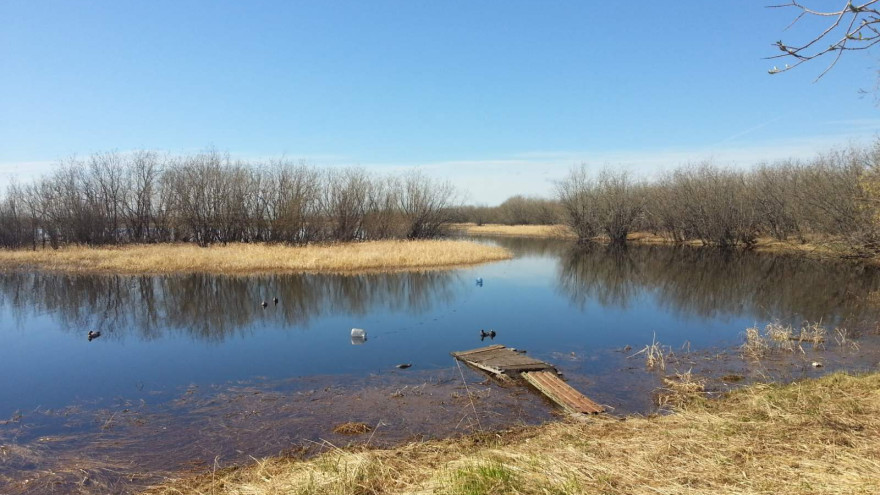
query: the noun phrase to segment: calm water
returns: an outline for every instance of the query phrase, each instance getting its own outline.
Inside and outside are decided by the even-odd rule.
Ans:
[[[786,321],[816,320],[855,327],[877,320],[877,312],[864,296],[880,287],[880,274],[874,268],[747,253],[726,254],[708,249],[633,246],[624,251],[599,247],[582,251],[564,241],[501,239],[489,241],[507,247],[517,255],[514,260],[447,272],[348,276],[300,275],[225,277],[198,275],[155,277],[91,276],[26,273],[0,274],[0,420],[20,411],[123,399],[163,400],[161,391],[244,380],[333,375],[343,381],[356,377],[393,374],[397,363],[413,363],[413,370],[449,369],[455,365],[448,353],[487,344],[479,339],[480,328],[497,330],[495,342],[528,350],[531,355],[557,363],[573,353],[580,358],[561,363],[568,375],[590,378],[592,389],[602,397],[603,377],[613,376],[620,360],[611,359],[614,350],[628,345],[638,349],[651,342],[654,335],[665,344],[702,349],[739,345],[744,328],[776,319]],[[351,344],[350,328],[365,328],[369,339],[362,345]],[[90,329],[103,335],[90,343],[86,337]],[[264,310],[258,304],[264,299],[271,305]],[[281,300],[277,307],[270,304],[275,295]]]

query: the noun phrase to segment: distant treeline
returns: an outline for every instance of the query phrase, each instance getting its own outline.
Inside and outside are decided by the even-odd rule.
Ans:
[[[413,172],[392,176],[378,176],[357,168],[323,170],[283,160],[266,163],[235,162],[215,150],[184,157],[169,157],[150,152],[95,154],[85,160],[67,160],[53,173],[26,185],[10,184],[0,200],[0,247],[58,246],[67,243],[94,245],[163,242],[193,242],[202,245],[232,242],[280,242],[294,244],[381,239],[415,239],[441,236],[449,222],[521,224],[567,224],[583,243],[605,236],[614,243],[624,243],[629,232],[651,232],[679,242],[694,241],[725,247],[754,244],[760,236],[805,242],[816,235],[834,239],[857,254],[880,254],[880,141],[873,146],[832,151],[807,161],[790,160],[760,165],[746,170],[706,163],[680,167],[649,181],[624,172],[607,169],[594,173],[585,166],[575,167],[556,187],[556,198],[548,199],[513,196],[498,206],[460,206],[456,201],[456,191],[450,184]]]
[[[414,172],[395,176],[378,176],[356,168],[322,170],[284,160],[261,164],[234,161],[215,150],[184,157],[169,157],[146,151],[131,153],[97,153],[85,160],[67,160],[53,173],[26,185],[10,184],[0,202],[0,245],[7,247],[57,246],[68,243],[95,245],[164,242],[192,242],[204,246],[214,243],[241,242],[279,242],[295,244],[380,239],[419,239],[439,236],[450,221],[456,193],[451,185]]]
[[[623,243],[630,232],[641,231],[665,236],[678,242],[693,241],[725,247],[754,244],[760,236],[771,236],[779,240],[805,241],[812,235],[832,237],[843,242],[847,248],[866,254],[880,253],[880,148],[879,144],[866,148],[852,148],[824,153],[809,161],[790,160],[759,165],[747,170],[719,166],[711,163],[682,166],[648,182],[625,172],[608,169],[593,173],[585,166],[576,167],[556,186],[557,196],[554,201],[514,196],[498,207],[464,207],[459,210],[459,221],[517,224],[544,223],[566,223],[584,243],[603,236],[616,243]]]
[[[457,208],[455,212],[455,221],[474,223],[478,225],[489,224],[522,225],[554,225],[564,222],[563,210],[558,200],[522,196],[517,195],[509,198],[500,205],[496,206],[478,206],[468,205]]]

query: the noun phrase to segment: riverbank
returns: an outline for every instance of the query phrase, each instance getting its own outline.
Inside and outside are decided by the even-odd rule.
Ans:
[[[691,397],[674,415],[618,418],[605,416],[585,422],[571,420],[449,440],[410,443],[397,448],[371,450],[367,448],[336,449],[312,459],[278,458],[262,459],[249,466],[216,471],[194,477],[175,479],[146,491],[154,495],[185,493],[248,494],[290,493],[341,494],[372,493],[475,493],[565,494],[588,493],[629,494],[725,493],[732,494],[775,493],[804,494],[829,493],[876,493],[880,488],[880,450],[876,441],[880,434],[880,373],[855,376],[840,373],[785,385],[759,384],[740,389],[717,401]]]
[[[32,268],[45,271],[84,273],[149,274],[200,273],[246,275],[260,273],[322,272],[339,273],[420,270],[451,268],[512,258],[512,254],[503,248],[465,241],[441,240],[419,241],[383,241],[322,245],[294,246],[259,244],[232,244],[203,248],[190,244],[158,244],[95,248],[74,246],[57,249],[21,250],[0,250],[0,269]]]
[[[479,225],[464,223],[452,225],[454,229],[466,235],[491,237],[496,236],[576,240],[576,236],[569,227],[562,225],[512,225],[490,224]],[[781,241],[768,237],[761,237],[749,249],[754,251],[781,254],[799,254],[818,257],[837,258],[844,258],[851,257],[842,245],[838,248],[833,239],[814,239],[807,242],[789,241]],[[700,241],[677,242],[671,238],[645,232],[635,232],[628,235],[627,242],[634,244],[703,246]],[[598,243],[607,242],[607,238],[601,236],[594,239]],[[880,259],[872,259],[860,258],[864,261],[880,263]]]

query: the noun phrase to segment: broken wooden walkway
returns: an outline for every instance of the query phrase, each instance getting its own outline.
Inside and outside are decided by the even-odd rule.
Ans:
[[[492,345],[486,347],[465,351],[451,353],[453,357],[471,366],[493,374],[501,378],[522,378],[554,402],[568,411],[581,414],[596,414],[604,411],[603,407],[595,403],[561,380],[556,369],[550,364],[530,357],[502,345]]]

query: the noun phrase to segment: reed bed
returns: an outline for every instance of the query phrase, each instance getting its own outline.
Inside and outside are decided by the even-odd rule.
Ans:
[[[467,235],[478,236],[501,236],[524,237],[549,238],[576,239],[575,235],[566,225],[513,225],[491,224],[478,225],[470,223],[463,224],[452,224],[451,228],[462,231]]]
[[[512,258],[512,254],[504,248],[465,241],[443,240],[419,241],[382,241],[325,245],[291,246],[268,244],[232,244],[202,248],[189,244],[157,244],[94,248],[77,246],[61,248],[57,250],[0,250],[0,267],[9,268],[29,267],[49,271],[96,273],[147,274],[193,273],[242,274],[280,272],[330,272],[339,273],[434,269],[447,268]]]
[[[390,493],[491,494],[662,494],[875,494],[880,490],[880,373],[857,376],[837,374],[787,385],[755,385],[734,391],[720,400],[693,399],[681,402],[674,414],[650,417],[630,417],[623,421],[606,415],[591,421],[562,421],[535,427],[455,439],[412,443],[386,450],[332,448],[320,457],[307,460],[287,458],[262,459],[247,467],[227,469],[190,478],[174,479],[146,491],[151,495],[188,494],[371,494]]]

